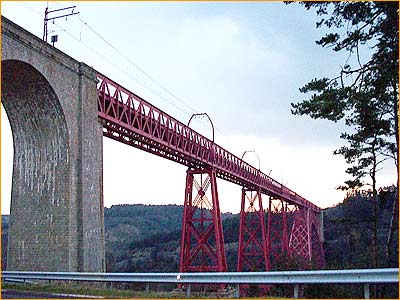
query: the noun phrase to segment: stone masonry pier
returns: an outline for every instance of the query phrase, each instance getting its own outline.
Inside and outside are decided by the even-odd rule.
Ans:
[[[13,136],[14,153],[8,259],[7,270],[77,271],[100,272],[105,270],[103,201],[102,188],[102,126],[98,121],[95,71],[86,65],[75,60],[3,17],[2,18],[2,58],[1,75],[2,103],[9,118]]]

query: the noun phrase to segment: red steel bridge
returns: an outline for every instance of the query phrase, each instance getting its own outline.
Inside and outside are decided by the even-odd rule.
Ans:
[[[222,225],[220,213],[217,184],[217,177],[242,186],[238,257],[237,271],[266,271],[284,266],[291,268],[288,262],[295,261],[300,268],[308,268],[312,266],[322,268],[324,263],[320,217],[321,209],[288,188],[215,143],[110,79],[98,72],[97,77],[98,117],[103,126],[103,135],[110,138],[145,151],[176,162],[188,167],[186,179],[180,261],[180,272],[188,272],[227,271]],[[262,195],[267,195],[268,207],[263,207]],[[268,211],[266,221],[264,210]]]

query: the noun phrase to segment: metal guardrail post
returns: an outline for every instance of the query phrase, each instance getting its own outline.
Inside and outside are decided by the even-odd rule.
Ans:
[[[147,292],[148,293],[150,289],[150,284],[148,281],[146,284],[145,292]]]
[[[364,284],[364,298],[366,299],[370,299],[370,288],[369,284]]]
[[[325,211],[321,210],[320,219],[320,228],[321,242],[324,242],[324,212]]]
[[[235,287],[234,298],[240,298],[240,285],[238,282]]]
[[[187,288],[186,294],[189,299],[191,295],[191,283],[188,283]]]
[[[292,296],[296,299],[299,298],[299,284],[295,284],[294,287],[294,296]]]

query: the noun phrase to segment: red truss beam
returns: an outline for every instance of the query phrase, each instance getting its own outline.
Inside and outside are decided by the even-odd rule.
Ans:
[[[310,258],[308,229],[307,210],[299,208],[294,214],[294,221],[292,227],[289,243],[289,249],[291,256],[302,258],[308,261]]]
[[[262,204],[261,192],[259,188],[257,191],[247,190],[243,188],[242,191],[239,238],[238,253],[238,261],[237,270],[238,272],[245,271],[268,271],[270,267],[267,251],[267,247],[264,212]]]
[[[222,228],[219,205],[215,171],[210,168],[205,169],[187,170],[184,210],[182,221],[182,231],[180,261],[180,272],[223,272],[227,271],[227,265],[226,261]]]
[[[320,208],[305,199],[285,186],[245,162],[231,153],[149,103],[140,97],[119,85],[102,74],[97,73],[98,85],[97,83],[98,113],[99,119],[103,126],[103,135],[110,138],[179,163],[194,169],[212,167],[216,172],[216,176],[223,179],[254,190],[261,188],[261,192],[273,197],[282,199],[288,203],[311,209],[316,212],[320,213]]]
[[[288,240],[287,217],[287,203],[280,199],[269,198],[268,217],[267,240],[270,264],[272,269],[276,268],[279,262],[285,262],[281,260],[284,260],[288,255]]]
[[[322,240],[322,236],[320,230],[320,222],[317,214],[308,209],[300,208],[295,213],[289,243],[289,252],[292,257],[298,257],[303,259],[310,267],[322,268],[324,265],[324,254]]]

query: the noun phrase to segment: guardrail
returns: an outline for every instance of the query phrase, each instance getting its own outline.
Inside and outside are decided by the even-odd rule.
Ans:
[[[304,284],[364,284],[364,298],[370,298],[369,284],[386,283],[399,283],[399,270],[395,268],[388,268],[386,269],[369,269],[335,270],[295,271],[253,272],[227,272],[193,273],[94,273],[72,272],[40,272],[18,271],[3,271],[1,275],[3,280],[17,279],[22,280],[44,280],[48,281],[55,280],[78,281],[109,282],[163,283],[188,284],[187,295],[190,296],[190,288],[191,284],[231,284],[235,286],[235,297],[239,298],[239,290],[240,284],[287,284],[294,285],[294,298],[298,298],[299,294],[299,285]]]

